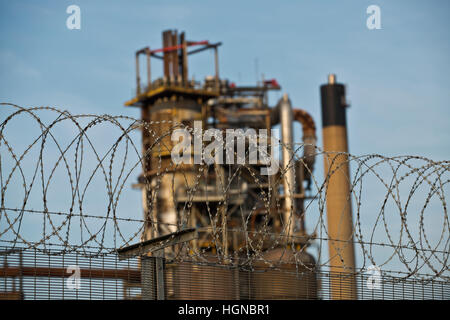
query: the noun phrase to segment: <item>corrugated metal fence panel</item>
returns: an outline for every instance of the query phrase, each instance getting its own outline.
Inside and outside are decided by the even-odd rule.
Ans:
[[[129,259],[120,261],[115,253],[96,256],[86,253],[67,252],[63,254],[52,254],[52,251],[44,253],[38,250],[2,248],[0,252],[0,298],[5,299],[143,299],[157,299],[157,283],[155,258],[147,257]],[[176,262],[166,261],[164,272],[164,291],[166,299],[331,299],[330,280],[334,277],[339,277],[339,291],[349,291],[349,276],[333,275],[327,272],[315,272],[300,270],[291,267],[281,270],[264,270],[260,269],[246,270],[226,265],[220,265],[212,263],[185,262]],[[423,280],[382,274],[379,282],[375,287],[371,282],[371,275],[359,274],[354,276],[357,284],[358,299],[450,299],[450,281],[435,280]],[[79,268],[80,276],[78,284],[74,273],[75,268]]]

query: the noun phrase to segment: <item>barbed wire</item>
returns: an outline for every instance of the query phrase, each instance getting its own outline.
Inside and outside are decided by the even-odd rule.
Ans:
[[[327,268],[333,258],[328,256],[328,243],[353,242],[360,272],[372,264],[388,271],[403,272],[409,277],[449,279],[448,266],[450,231],[446,200],[449,177],[450,161],[435,161],[419,156],[399,156],[389,157],[377,154],[359,156],[343,153],[328,153],[315,146],[315,158],[324,158],[332,170],[324,177],[307,169],[311,180],[310,189],[303,196],[303,210],[298,218],[306,218],[308,234],[297,233],[290,237],[285,236],[288,224],[282,222],[281,231],[274,231],[273,218],[281,215],[282,198],[277,193],[288,168],[283,168],[270,180],[250,164],[216,165],[200,164],[188,169],[174,163],[164,166],[162,158],[173,149],[167,142],[174,130],[183,128],[195,135],[194,129],[185,124],[164,120],[147,122],[126,116],[85,114],[77,115],[51,107],[24,107],[2,102],[0,132],[0,241],[12,247],[23,246],[52,254],[75,252],[91,255],[94,247],[97,255],[108,254],[119,248],[138,242],[149,232],[153,235],[184,229],[195,219],[202,242],[188,242],[171,251],[171,258],[176,261],[192,260],[222,264],[238,264],[247,268],[277,268],[289,262],[305,270]],[[329,235],[325,209],[329,178],[342,173],[340,168],[348,163],[352,169],[350,179],[350,194],[353,205],[353,234],[351,240],[334,239]],[[174,222],[157,219],[161,198],[173,203],[178,219]],[[306,163],[300,154],[305,144],[295,144],[289,166]],[[157,165],[151,174],[142,173],[143,164],[155,157]],[[137,177],[143,194],[141,204],[130,187]],[[141,147],[141,132],[151,135],[153,144],[145,150]],[[213,181],[219,193],[215,199],[207,190]],[[317,262],[307,251],[317,250]],[[334,166],[343,156],[347,160]],[[161,134],[161,125],[169,129]],[[233,243],[234,252],[229,252],[229,246]],[[201,201],[203,215],[198,213]],[[56,245],[60,250],[47,249]],[[142,205],[146,212],[142,218]],[[229,225],[232,217],[235,225]]]

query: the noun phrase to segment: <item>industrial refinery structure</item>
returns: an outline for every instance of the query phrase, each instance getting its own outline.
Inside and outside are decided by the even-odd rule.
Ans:
[[[445,223],[436,249],[430,245],[424,229],[419,232],[419,241],[414,241],[407,222],[406,209],[393,194],[401,182],[415,175],[406,206],[419,185],[430,185],[424,209],[435,194],[439,194],[446,220],[444,184],[438,184],[449,171],[448,161],[436,162],[417,156],[393,157],[374,155],[355,157],[348,154],[346,87],[332,73],[319,89],[321,103],[321,120],[317,121],[306,111],[297,107],[286,92],[273,106],[269,102],[269,94],[282,88],[276,79],[264,79],[252,86],[243,86],[221,77],[219,70],[219,43],[187,40],[185,33],[169,30],[162,33],[162,48],[145,47],[135,52],[136,91],[133,98],[125,103],[125,114],[133,108],[140,110],[140,120],[126,115],[76,115],[50,107],[25,108],[11,104],[1,104],[15,110],[0,124],[1,150],[11,154],[10,167],[6,155],[1,158],[0,175],[7,178],[2,182],[1,199],[18,200],[9,195],[8,187],[24,184],[23,204],[0,206],[0,299],[7,299],[230,299],[362,299],[411,297],[443,299],[449,295],[447,272],[448,244],[448,227]],[[361,210],[362,180],[371,173],[388,189],[379,214],[368,237],[361,228]],[[7,126],[22,115],[27,115],[37,122],[41,132],[24,152],[7,141]],[[399,273],[367,274],[366,264],[376,264],[375,252],[380,248],[392,250],[385,263],[397,258],[406,264],[407,276]],[[53,211],[49,200],[52,180],[68,177],[69,210]],[[399,242],[394,244],[385,215],[385,204],[392,197],[400,210],[402,234]],[[191,77],[190,56],[205,53],[203,63],[213,66],[214,74],[199,81]],[[132,193],[140,192],[143,214],[118,204],[125,196],[125,189]],[[66,145],[53,131],[64,121],[75,127],[75,138],[70,136]],[[42,210],[35,209],[29,199],[31,187],[42,188]],[[36,169],[27,175],[24,161],[33,148],[37,148]],[[108,138],[95,147],[93,127],[108,131]],[[382,219],[388,240],[374,241],[373,236]],[[36,114],[41,111],[57,114],[49,126]],[[393,169],[390,176],[383,177],[375,169],[384,164]],[[411,267],[402,249],[414,252],[417,263]],[[301,128],[301,141],[294,141],[294,125],[297,121]],[[36,230],[35,215],[42,216],[42,235]],[[427,279],[418,273],[427,266],[433,271]],[[317,141],[318,122],[321,123],[323,142]],[[317,168],[323,165],[324,179],[317,179]],[[349,164],[352,160],[356,165],[355,176],[351,177]],[[365,264],[360,268],[356,268],[355,255]],[[48,153],[50,141],[59,147]],[[402,236],[406,234],[408,243],[401,244]],[[103,204],[105,212],[94,211]],[[420,160],[418,168],[409,163]],[[89,201],[94,210],[85,209]],[[424,208],[419,219],[422,227]],[[57,171],[62,167],[68,174]],[[408,171],[400,173],[403,165]],[[41,182],[35,182],[40,173]]]
[[[162,33],[163,47],[159,49],[144,48],[136,52],[136,96],[125,105],[140,108],[142,120],[146,123],[156,123],[155,132],[142,129],[143,153],[143,172],[137,185],[142,191],[145,225],[141,244],[119,250],[122,255],[140,248],[140,254],[152,252],[146,245],[154,246],[154,242],[184,236],[190,243],[191,252],[180,252],[177,246],[166,245],[164,250],[153,251],[153,255],[169,258],[181,254],[187,257],[201,251],[205,257],[211,252],[208,262],[239,266],[251,249],[246,244],[249,236],[258,245],[261,255],[253,264],[254,270],[267,270],[262,273],[255,273],[252,283],[254,298],[317,298],[318,283],[315,277],[315,258],[306,250],[312,239],[306,230],[304,202],[316,160],[316,124],[310,114],[303,109],[293,108],[289,96],[285,93],[275,107],[268,104],[269,91],[281,89],[276,79],[263,81],[254,86],[240,86],[220,77],[218,51],[221,44],[207,41],[187,41],[185,34],[170,30]],[[270,133],[274,126],[281,125],[281,159],[279,172],[267,176],[252,174],[268,163],[250,163],[240,172],[239,180],[232,177],[242,164],[214,164],[208,167],[205,178],[196,184],[199,165],[192,161],[188,164],[174,165],[171,156],[175,142],[169,134],[160,140],[176,123],[194,129],[194,121],[201,121],[203,130],[214,128],[225,132],[230,129],[242,129],[245,146],[251,148],[245,132],[252,129]],[[335,157],[328,156],[325,160],[325,170],[340,170],[343,174],[335,174],[329,182],[327,208],[330,233],[335,242],[329,242],[332,256],[332,272],[352,274],[354,266],[351,207],[349,196],[348,167],[346,155]],[[330,75],[328,84],[321,86],[325,151],[347,152],[347,145],[345,114],[345,87],[335,82],[335,75]],[[188,63],[190,56],[208,50],[214,51],[214,76],[207,76],[202,83],[189,78]],[[276,260],[281,269],[296,270],[286,281],[298,284],[279,291],[279,296],[270,291],[280,280],[268,270]],[[300,123],[302,130],[302,156],[296,158],[293,128],[294,121]],[[245,286],[232,292],[222,291],[193,297],[195,298],[239,298]],[[333,298],[356,298],[356,287],[351,280],[344,291],[340,285]],[[176,290],[165,288],[176,298],[193,298],[184,293],[190,289],[176,286]],[[155,61],[163,64],[163,76],[152,78],[152,65]],[[235,271],[231,269],[224,269],[217,276],[232,281]],[[202,283],[201,276],[197,284],[185,283],[188,286],[206,287],[211,278]],[[170,271],[174,282],[181,271],[174,265]],[[193,159],[202,151],[191,147],[189,156]],[[192,238],[186,238],[186,229],[196,233]],[[251,221],[248,228],[242,225],[242,220]],[[232,143],[232,153],[236,154],[238,146]],[[268,146],[269,157],[274,158],[273,150]],[[267,234],[276,234],[279,240],[275,241]],[[141,69],[145,70],[146,78],[144,82]],[[191,275],[191,270],[182,270]],[[195,184],[195,194],[191,193]],[[185,207],[189,198],[189,208]],[[156,144],[164,147],[155,148]]]

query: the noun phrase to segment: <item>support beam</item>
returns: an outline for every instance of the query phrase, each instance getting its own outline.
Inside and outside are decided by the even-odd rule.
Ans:
[[[42,267],[26,266],[22,267],[14,266],[9,267],[0,268],[0,278],[7,277],[18,277],[22,276],[37,277],[47,277],[66,278],[71,276],[73,274],[67,272],[67,268],[63,267]],[[80,277],[89,279],[123,279],[123,280],[139,282],[140,280],[141,274],[140,270],[130,269],[96,269],[80,268]]]
[[[177,244],[193,240],[198,238],[198,232],[195,228],[191,228],[169,234],[156,238],[142,242],[131,245],[117,250],[118,255],[120,260],[127,259],[134,256],[145,255]]]

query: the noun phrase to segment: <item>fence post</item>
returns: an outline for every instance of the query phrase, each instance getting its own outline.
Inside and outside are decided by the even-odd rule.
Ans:
[[[159,250],[154,252],[153,256],[141,256],[141,269],[142,297],[143,300],[165,300],[165,285],[164,281],[165,265],[164,250]]]
[[[164,282],[165,277],[164,272],[165,274],[165,266],[164,249],[155,252],[156,274],[156,290],[157,300],[165,300],[165,280]]]

